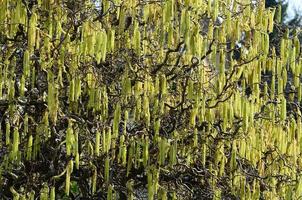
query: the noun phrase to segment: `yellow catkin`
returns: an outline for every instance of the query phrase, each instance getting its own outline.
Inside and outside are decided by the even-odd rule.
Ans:
[[[73,144],[74,146],[74,132],[72,126],[72,122],[69,118],[68,125],[68,127],[66,133],[66,150],[67,156],[71,155]]]
[[[121,106],[119,102],[116,106],[114,114],[113,127],[113,134],[115,138],[117,138],[119,130],[119,125],[121,118]]]
[[[269,18],[268,21],[269,19],[268,26],[268,32],[271,33],[273,32],[274,24],[274,18],[276,9],[274,8],[269,14]]]
[[[102,55],[101,49],[102,47],[103,37],[102,39],[103,33],[101,32],[102,31],[98,32],[96,36],[95,51],[95,56],[98,64],[100,63]]]
[[[282,5],[280,4],[279,3],[277,9],[276,13],[277,11],[275,19],[277,23],[280,23],[282,19],[281,20],[282,16]]]
[[[30,74],[30,58],[29,51],[27,50],[25,50],[23,60],[23,68],[25,77],[28,78]]]
[[[102,39],[103,38],[101,47],[102,57],[101,55],[101,60],[104,62],[106,58],[107,50],[107,35],[105,31],[103,33]]]
[[[114,52],[115,46],[115,29],[111,29],[113,30],[110,30],[110,34],[109,35],[107,45],[108,43],[108,51]]]
[[[96,132],[95,147],[95,155],[98,156],[100,155],[100,132],[98,129]]]
[[[30,19],[29,23],[28,34],[28,43],[29,51],[32,52],[35,42],[36,38],[36,32],[37,18],[37,14],[34,12],[33,12]]]
[[[93,56],[94,52],[95,52],[94,48],[95,44],[96,36],[94,31],[91,31],[91,34],[88,36],[87,41],[88,39],[87,44],[88,54],[92,56]]]
[[[208,1],[207,8],[207,17],[209,18],[211,16],[212,6],[212,1]]]
[[[286,118],[286,114],[287,116],[286,111],[286,99],[283,97],[281,100],[281,112],[280,117],[283,122]]]
[[[126,13],[125,15],[125,9],[122,8],[120,11],[119,20],[119,34],[121,34],[124,30],[125,26],[125,22],[126,16],[125,17]]]
[[[139,27],[137,20],[134,25],[134,29],[133,40],[133,45],[134,49],[138,56],[140,55],[140,39],[141,41],[140,36],[141,38]]]

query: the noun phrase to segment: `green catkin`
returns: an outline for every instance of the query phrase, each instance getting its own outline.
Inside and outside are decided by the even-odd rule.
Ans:
[[[150,125],[150,117],[151,119],[149,108],[149,99],[146,94],[145,94],[143,98],[143,110],[146,126],[147,127],[151,126]]]
[[[12,155],[12,159],[16,159],[19,149],[20,137],[19,139],[20,135],[19,137],[19,132],[17,127],[14,128],[13,137],[13,142]]]
[[[27,50],[25,50],[23,58],[23,68],[24,72],[23,73],[26,78],[30,77],[30,58],[29,51]]]
[[[114,52],[115,46],[115,29],[112,29],[110,32],[110,34],[108,38],[108,43],[107,41],[108,45],[108,51]]]
[[[172,47],[173,43],[173,33],[174,31],[172,22],[169,22],[168,31],[168,35],[167,42],[169,47]]]
[[[74,136],[74,132],[72,126],[72,122],[69,118],[68,123],[68,127],[66,133],[66,150],[67,156],[70,156],[72,152],[75,139]]]
[[[75,158],[76,169],[79,170],[80,162],[80,157],[79,153],[76,153]]]
[[[32,52],[33,50],[36,38],[36,32],[37,18],[37,14],[34,12],[33,12],[30,19],[29,23],[28,34],[28,42],[29,52]]]
[[[32,156],[32,160],[36,160],[39,155],[40,149],[40,145],[41,139],[39,134],[36,134],[34,139],[34,143]]]
[[[150,168],[147,172],[147,180],[148,196],[148,200],[153,200],[154,198],[154,184],[153,175],[151,170]]]
[[[160,119],[157,119],[154,124],[154,128],[155,134],[154,141],[157,141],[159,135],[160,125]]]
[[[143,150],[143,166],[146,167],[148,163],[149,155],[149,138],[150,137],[146,136],[144,141]]]
[[[37,194],[25,185],[10,187],[12,199],[54,199],[66,198],[61,195],[55,197],[55,188],[60,189],[57,177],[65,175],[65,195],[81,193],[73,176],[73,162],[77,170],[89,166],[87,189],[94,195],[102,190],[109,200],[121,198],[115,175],[117,165],[129,178],[124,189],[129,200],[135,199],[136,178],[131,176],[134,169],[142,170],[145,177],[148,199],[181,199],[185,198],[173,187],[168,187],[163,177],[171,172],[193,167],[193,172],[198,175],[204,167],[211,176],[207,184],[211,186],[213,199],[221,199],[224,192],[219,186],[220,179],[228,178],[232,195],[245,199],[298,199],[302,192],[301,166],[302,136],[301,113],[298,107],[302,100],[302,85],[300,81],[302,71],[301,46],[299,39],[300,30],[286,29],[280,39],[280,47],[270,47],[270,35],[282,21],[281,5],[267,9],[263,0],[254,5],[248,0],[179,0],[168,0],[157,3],[145,2],[141,4],[134,0],[125,3],[121,0],[83,1],[82,8],[92,8],[92,13],[75,13],[75,24],[70,23],[61,1],[50,0],[46,1],[38,0],[31,10],[22,0],[0,0],[0,30],[5,46],[0,57],[0,98],[3,117],[0,146],[4,153],[0,169],[0,185],[6,180],[1,176],[6,172],[15,179],[18,175],[13,169],[22,168],[23,158],[27,162],[38,162],[46,157],[43,146],[57,135],[52,128],[61,128],[62,119],[67,119],[68,126],[57,132],[60,136],[63,130],[63,139],[49,150],[63,150],[68,159],[64,171],[52,180],[41,182]],[[256,169],[258,178],[264,177],[263,181],[259,179],[249,180],[244,172],[245,163]],[[241,50],[242,58],[234,60],[235,42],[244,39],[244,45]],[[98,9],[94,3],[101,3],[104,10],[110,13],[96,19]],[[47,75],[46,88],[40,88],[41,72]],[[26,35],[25,42],[18,31],[20,25]],[[280,181],[276,174],[289,179],[290,183]],[[15,42],[24,43],[23,49],[16,48]],[[37,104],[46,103],[42,112]],[[87,158],[98,161],[85,164]],[[111,72],[116,76],[116,81],[110,78]],[[32,174],[39,179],[43,174]],[[131,17],[131,26],[125,25]],[[150,72],[158,67],[155,74]],[[113,4],[116,10],[110,10]],[[36,118],[34,112],[40,113]],[[201,63],[194,63],[195,59]]]
[[[70,184],[71,174],[73,170],[73,160],[70,160],[67,166],[66,174],[65,187],[65,192],[67,196],[69,196],[70,188]]]
[[[268,32],[271,33],[273,32],[274,24],[274,18],[276,9],[274,9],[270,12],[269,13],[269,18],[268,21],[269,19],[268,25],[269,23],[268,28]]]
[[[107,49],[107,35],[105,31],[103,33],[103,37],[102,37],[103,39],[101,47],[102,57],[101,55],[101,60],[103,63],[106,59]]]
[[[190,119],[190,124],[192,128],[194,128],[196,124],[196,115],[198,112],[198,106],[195,104],[197,103],[195,103],[191,112]]]
[[[118,163],[121,163],[122,156],[124,148],[125,136],[123,136],[126,134],[121,135],[119,142],[119,148],[118,159]]]
[[[13,195],[13,200],[19,200],[20,196],[19,192],[18,194],[17,192],[13,187],[12,185],[10,188],[10,191]]]
[[[78,137],[79,133],[77,128],[74,132],[74,141],[73,150],[73,154],[75,157],[76,170],[77,169],[79,169],[79,145],[82,145],[79,142],[79,141]]]
[[[33,141],[33,136],[31,135],[29,135],[27,147],[26,160],[31,160],[32,155]]]
[[[138,23],[139,22],[135,21],[134,28],[133,41],[133,45],[134,49],[138,56],[140,55],[140,39],[141,41],[140,37],[141,37]]]
[[[5,136],[6,140],[5,144],[8,145],[10,144],[10,124],[9,120],[6,120],[6,124],[5,122],[6,126],[5,128],[6,132],[6,138]]]
[[[208,1],[207,6],[207,17],[210,18],[212,11],[212,1]]]
[[[127,147],[124,143],[124,145],[122,145],[121,154],[121,158],[122,166],[125,167],[127,163]]]
[[[89,141],[85,144],[87,144],[87,151],[89,156],[93,156],[94,154],[94,149],[91,141]]]
[[[277,23],[281,23],[282,13],[282,5],[280,4],[278,4],[277,8],[277,12],[275,16],[275,20]]]
[[[302,86],[300,85],[299,84],[297,97],[299,102],[301,102],[302,98]]]
[[[104,171],[105,169],[104,174],[105,182],[109,183],[107,182],[109,182],[109,178],[110,166],[110,160],[109,156],[106,156],[105,162],[105,166]]]
[[[281,100],[281,112],[280,117],[283,122],[286,118],[286,100],[284,96]]]
[[[23,97],[24,97],[25,93],[25,77],[23,74],[20,81],[20,96]]]
[[[93,171],[92,182],[92,194],[95,194],[96,190],[97,182],[97,170],[95,166],[92,167],[94,167]]]
[[[122,8],[120,11],[119,20],[119,34],[121,35],[124,30],[125,26],[126,13],[124,12],[126,12],[125,9]]]
[[[124,125],[123,134],[126,135],[127,129],[127,123],[129,118],[129,114],[128,110],[125,110],[124,115]]]
[[[110,184],[108,187],[107,196],[107,200],[113,200],[113,186]]]
[[[51,187],[50,192],[50,198],[48,199],[52,200],[55,200],[56,198],[55,191],[55,187]]]
[[[48,200],[49,189],[50,188],[46,185],[45,184],[41,190],[40,195],[40,200]]]
[[[100,63],[102,55],[101,49],[102,47],[103,37],[102,39],[103,33],[101,32],[102,31],[98,32],[96,36],[95,51],[95,56],[98,64]]]
[[[29,200],[34,200],[35,198],[35,191],[31,190],[33,191],[30,191],[27,195]]]
[[[94,30],[93,32],[92,30],[91,35],[89,35],[87,41],[88,39],[87,44],[88,54],[92,56],[93,56],[93,55],[95,51],[94,49],[96,37]]]
[[[133,192],[133,188],[134,182],[132,178],[131,180],[127,181],[126,185],[127,189],[127,195],[128,193],[127,200],[133,200],[134,198]]]
[[[98,129],[96,132],[95,147],[95,154],[96,156],[100,156],[100,132]]]
[[[111,128],[109,128],[106,133],[106,141],[105,139],[106,142],[105,147],[106,145],[105,152],[106,153],[108,153],[111,148],[112,139],[112,135]]]
[[[120,103],[117,103],[114,114],[113,125],[113,134],[114,138],[117,138],[119,130],[119,125],[121,118],[121,107]]]
[[[103,153],[107,153],[107,138],[105,129],[103,129],[102,132],[102,150],[105,152]]]

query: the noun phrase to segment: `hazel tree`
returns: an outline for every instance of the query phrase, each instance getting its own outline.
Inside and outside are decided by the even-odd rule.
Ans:
[[[278,37],[279,43],[271,43],[270,34],[281,24],[282,6],[267,8],[265,0],[164,0],[160,1],[116,0],[48,0],[0,0],[0,139],[0,197],[4,199],[103,199],[250,199],[298,199],[302,193],[301,160],[301,100],[302,96],[299,30],[293,35],[288,27]]]

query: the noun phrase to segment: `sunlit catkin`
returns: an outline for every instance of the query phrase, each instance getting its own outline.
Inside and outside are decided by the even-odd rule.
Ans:
[[[29,52],[32,52],[35,44],[36,36],[36,32],[37,20],[37,16],[36,12],[33,12],[30,19],[29,23],[28,34],[28,42]]]
[[[134,26],[133,41],[133,45],[134,49],[138,56],[140,55],[140,43],[141,39],[140,39],[141,37],[138,23],[136,20]]]
[[[101,46],[102,57],[101,58],[101,59],[103,63],[106,59],[107,49],[107,35],[105,31],[104,30],[102,38],[103,40]]]

